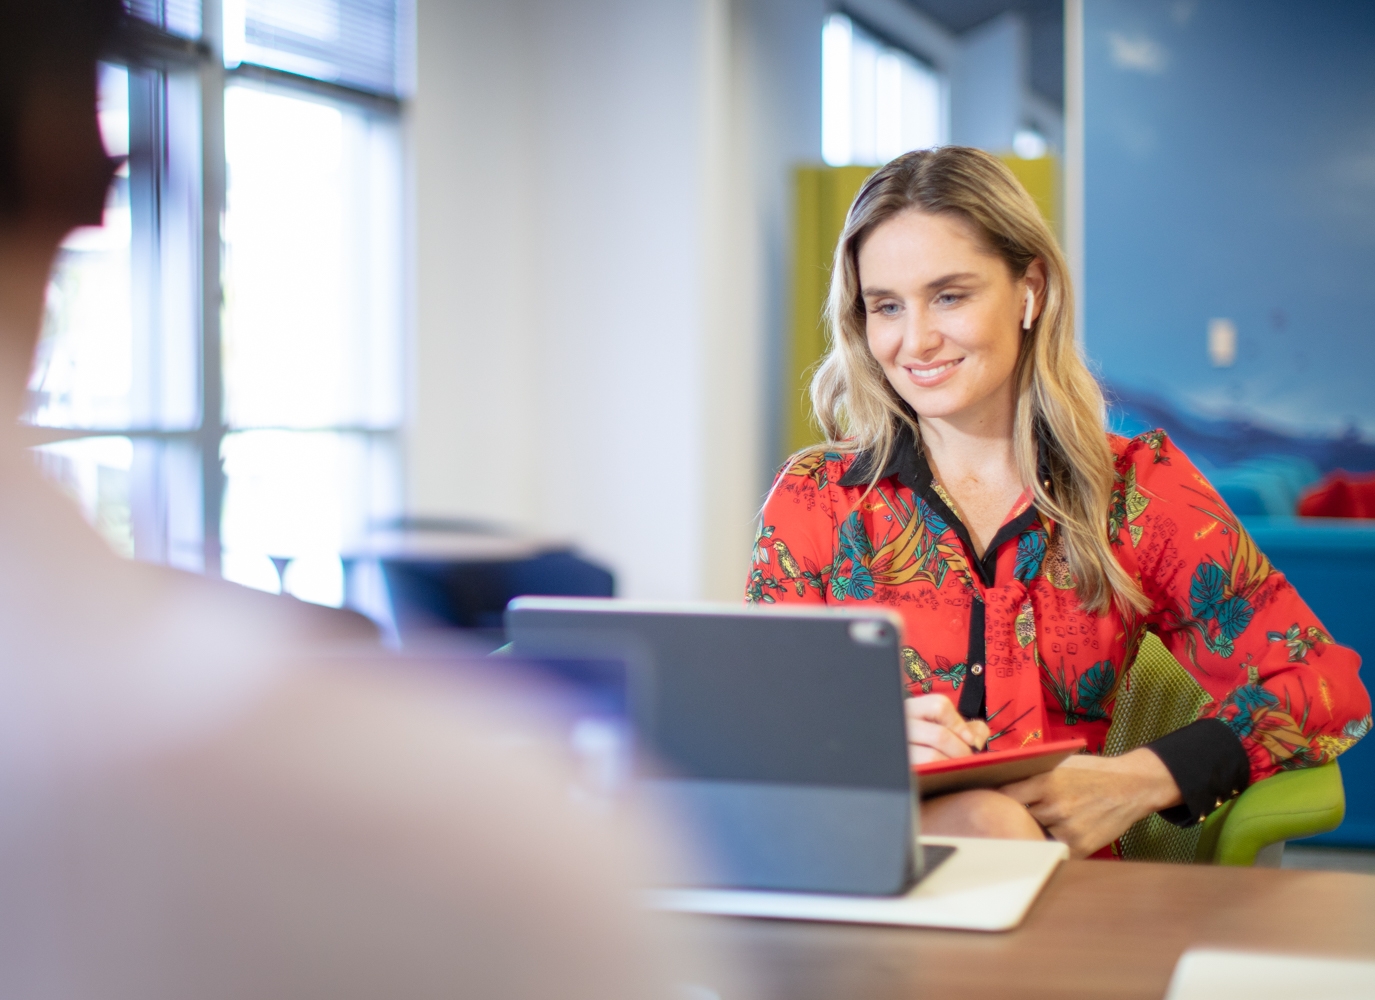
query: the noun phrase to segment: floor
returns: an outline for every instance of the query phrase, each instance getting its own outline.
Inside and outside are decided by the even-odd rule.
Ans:
[[[1342,871],[1375,874],[1375,850],[1295,845],[1287,845],[1284,852],[1281,867],[1286,868]]]

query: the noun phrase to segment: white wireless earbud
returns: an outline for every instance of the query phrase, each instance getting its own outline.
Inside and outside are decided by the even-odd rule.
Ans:
[[[1035,299],[1033,292],[1028,288],[1026,294],[1026,303],[1022,325],[1023,331],[1028,331],[1031,329]]]

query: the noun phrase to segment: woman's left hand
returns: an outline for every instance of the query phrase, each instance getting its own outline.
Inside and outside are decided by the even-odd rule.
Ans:
[[[1087,857],[1116,839],[1135,822],[1152,813],[1181,803],[1179,788],[1161,760],[1150,749],[1142,748],[1118,757],[1079,755],[1068,758],[1051,771],[1003,787],[1001,791],[1024,805],[1051,835],[1069,847],[1073,858]]]

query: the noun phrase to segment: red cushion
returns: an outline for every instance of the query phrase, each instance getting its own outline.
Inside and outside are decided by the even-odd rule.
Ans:
[[[1317,517],[1375,518],[1375,473],[1351,473],[1344,470],[1335,470],[1303,494],[1300,500],[1298,509],[1300,516]]]

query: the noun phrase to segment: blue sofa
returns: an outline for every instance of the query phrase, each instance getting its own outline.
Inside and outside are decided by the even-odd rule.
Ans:
[[[1375,601],[1375,520],[1327,519],[1264,515],[1243,517],[1244,523],[1263,552],[1298,590],[1337,641],[1354,648],[1362,657],[1361,676],[1368,690],[1375,684],[1375,624],[1372,620],[1372,605]],[[1335,831],[1312,838],[1307,842],[1333,845],[1375,847],[1375,740],[1367,738],[1341,756],[1340,763],[1346,791],[1347,811],[1345,820]]]

